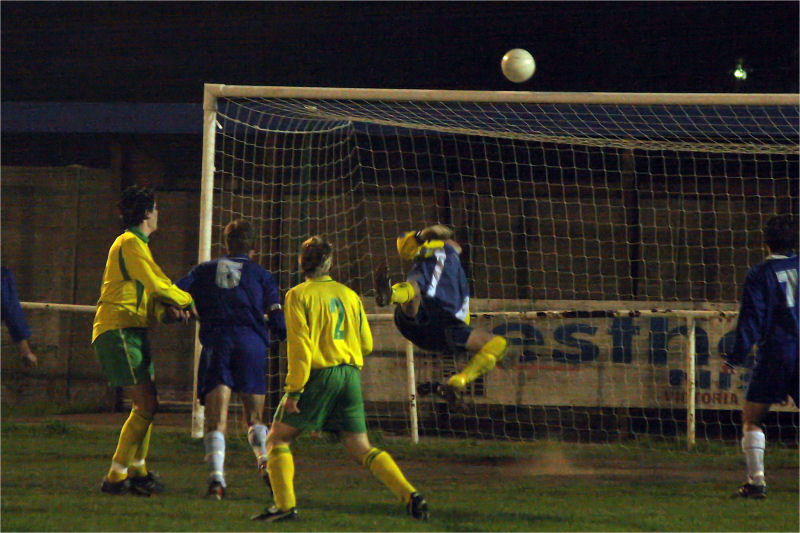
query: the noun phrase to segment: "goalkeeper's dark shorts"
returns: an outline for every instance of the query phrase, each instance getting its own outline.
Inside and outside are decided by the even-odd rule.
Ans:
[[[394,321],[401,334],[419,348],[425,351],[438,352],[446,354],[454,354],[466,351],[466,344],[472,329],[469,325],[441,307],[435,299],[424,296],[416,316],[412,318],[405,315],[398,305],[395,310]]]

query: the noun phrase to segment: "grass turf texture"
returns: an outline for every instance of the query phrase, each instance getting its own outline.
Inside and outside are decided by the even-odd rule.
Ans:
[[[248,519],[268,503],[266,489],[255,471],[254,458],[241,432],[228,439],[227,467],[228,494],[222,502],[202,500],[207,485],[202,442],[190,438],[186,429],[154,427],[149,463],[167,482],[167,493],[149,498],[113,497],[98,491],[115,445],[119,427],[72,424],[53,418],[29,424],[5,419],[2,426],[2,512],[0,528],[5,531],[577,531],[798,531],[798,451],[775,446],[767,448],[768,499],[757,502],[733,497],[736,486],[743,481],[743,460],[736,444],[707,445],[698,453],[687,454],[670,445],[654,445],[639,449],[612,445],[588,446],[565,443],[520,443],[427,439],[415,447],[405,439],[386,439],[371,434],[373,444],[389,450],[408,477],[428,498],[432,516],[429,522],[416,522],[406,515],[403,506],[362,467],[351,462],[338,444],[315,438],[301,438],[295,446],[296,488],[301,521],[265,525]],[[115,415],[121,425],[126,415]]]

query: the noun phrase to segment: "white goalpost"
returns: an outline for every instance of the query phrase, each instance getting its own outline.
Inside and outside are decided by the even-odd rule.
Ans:
[[[762,259],[760,233],[763,222],[774,214],[798,211],[798,94],[720,94],[544,93],[230,86],[205,85],[199,262],[223,253],[220,230],[234,217],[248,217],[257,228],[259,262],[274,274],[284,292],[300,280],[295,265],[300,242],[318,232],[335,242],[336,260],[332,275],[361,294],[376,338],[375,353],[366,360],[363,376],[369,426],[418,438],[423,435],[520,440],[555,438],[581,442],[624,442],[646,438],[687,442],[724,437],[741,405],[748,372],[731,380],[716,370],[734,324],[745,270]],[[457,357],[421,353],[399,336],[387,311],[374,306],[373,275],[377,264],[386,263],[397,280],[408,270],[393,249],[396,235],[434,223],[454,226],[470,284],[472,323],[508,337],[511,349],[502,364],[468,389],[466,413],[451,413],[432,391],[465,361]],[[268,406],[280,396],[285,363],[280,347],[271,348]],[[192,435],[203,436],[203,411],[194,397]],[[795,417],[787,430],[797,432]]]

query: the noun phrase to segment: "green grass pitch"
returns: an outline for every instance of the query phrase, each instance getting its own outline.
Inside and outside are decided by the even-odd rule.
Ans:
[[[91,426],[47,417],[38,422],[19,422],[4,416],[2,427],[2,512],[0,527],[4,531],[729,531],[798,531],[798,450],[775,446],[767,448],[768,499],[757,502],[731,496],[743,477],[743,460],[735,443],[715,445],[693,455],[664,447],[585,446],[566,443],[519,443],[426,439],[416,446],[405,440],[372,435],[373,443],[390,451],[409,479],[428,499],[432,518],[427,522],[416,522],[406,515],[403,506],[361,466],[351,462],[337,443],[309,437],[301,438],[294,447],[299,521],[274,524],[251,522],[248,517],[268,504],[267,489],[255,472],[254,459],[244,436],[238,432],[228,439],[227,467],[228,497],[220,502],[203,500],[207,477],[201,441],[190,438],[186,430],[155,425],[149,462],[169,486],[166,494],[145,498],[107,496],[98,491],[125,415],[119,413],[119,426]]]

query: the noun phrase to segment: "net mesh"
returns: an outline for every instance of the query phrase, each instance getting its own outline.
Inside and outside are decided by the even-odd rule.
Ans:
[[[771,215],[798,211],[798,106],[549,104],[257,98],[224,98],[217,100],[212,255],[222,255],[221,229],[233,218],[244,216],[256,222],[260,262],[277,276],[283,292],[301,280],[295,264],[300,243],[311,234],[325,234],[336,246],[332,276],[362,295],[376,336],[376,347],[363,372],[369,422],[387,431],[409,432],[404,343],[385,312],[373,306],[373,273],[384,262],[399,281],[409,267],[396,256],[396,235],[438,222],[452,226],[463,248],[462,263],[468,275],[474,324],[510,338],[510,350],[502,366],[475,382],[467,394],[467,414],[450,413],[433,391],[464,362],[463,358],[415,352],[420,433],[427,434],[521,439],[551,437],[598,441],[620,440],[642,435],[671,438],[686,430],[686,320],[672,315],[640,317],[558,316],[545,320],[522,319],[506,313],[537,310],[682,309],[735,310],[747,268],[763,259],[761,227]],[[710,438],[734,434],[748,373],[729,379],[718,372],[719,352],[736,323],[728,318],[697,321],[698,436]],[[796,439],[797,417],[779,405],[772,428],[784,438]],[[271,381],[273,404],[279,396],[283,367],[275,353]]]

